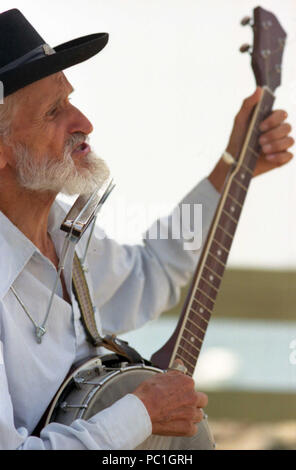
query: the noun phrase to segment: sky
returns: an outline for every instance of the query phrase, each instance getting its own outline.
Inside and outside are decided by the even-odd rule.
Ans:
[[[116,186],[99,217],[99,222],[110,236],[122,243],[138,243],[141,239],[141,235],[157,215],[165,215],[198,181],[207,176],[226,147],[234,118],[244,98],[253,92],[255,83],[248,54],[239,54],[241,43],[252,43],[252,28],[239,25],[242,17],[252,14],[252,9],[259,4],[251,0],[114,0],[53,0],[49,1],[16,0],[1,2],[1,11],[18,7],[48,44],[54,47],[73,38],[97,32],[109,32],[110,38],[107,47],[95,57],[66,71],[66,75],[76,90],[72,98],[73,104],[83,111],[95,126],[90,143],[94,150],[109,163]],[[253,180],[229,257],[229,265],[289,269],[296,269],[296,216],[295,212],[296,192],[296,161]],[[286,109],[289,115],[289,122],[296,127],[296,0],[265,0],[259,5],[275,13],[288,34],[288,42],[284,53],[282,85],[276,92],[275,109]]]

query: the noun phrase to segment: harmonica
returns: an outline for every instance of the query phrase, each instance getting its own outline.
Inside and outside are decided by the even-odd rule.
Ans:
[[[113,179],[109,179],[98,189],[96,189],[93,193],[79,196],[78,197],[63,221],[60,227],[61,230],[68,233],[77,241],[78,241],[89,226],[100,210],[108,197],[115,186]]]

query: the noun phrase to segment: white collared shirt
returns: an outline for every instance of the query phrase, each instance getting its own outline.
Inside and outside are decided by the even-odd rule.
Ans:
[[[42,431],[40,438],[30,436],[73,364],[95,352],[102,353],[102,349],[95,350],[87,341],[80,319],[80,311],[72,291],[72,266],[74,250],[73,246],[65,263],[64,276],[72,306],[64,300],[60,282],[46,326],[47,331],[40,345],[36,342],[33,325],[10,289],[12,285],[37,324],[42,324],[57,271],[53,264],[36,247],[4,214],[0,212],[0,445],[0,449],[133,449],[151,435],[151,421],[145,406],[134,394],[128,394],[88,421],[78,419],[70,426],[50,422]],[[121,245],[103,236],[102,230],[97,227],[90,243],[87,259],[88,271],[86,275],[91,295],[96,308],[96,322],[100,334],[113,333],[118,334],[137,328],[175,305],[178,300],[180,288],[188,282],[194,270],[200,251],[184,251],[182,240],[146,240],[144,245],[131,246]],[[203,240],[206,235],[218,201],[219,195],[206,178],[180,202],[188,204],[201,203],[203,208]],[[54,243],[59,258],[65,235],[59,227],[69,208],[57,200],[52,207],[49,218],[48,230]],[[77,256],[82,256],[87,238],[86,233],[76,247]]]

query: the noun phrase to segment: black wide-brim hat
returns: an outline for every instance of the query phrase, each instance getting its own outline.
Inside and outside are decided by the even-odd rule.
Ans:
[[[108,42],[108,33],[98,33],[80,37],[52,48],[46,43],[20,11],[16,9],[12,9],[0,14],[0,80],[3,85],[3,96],[5,97],[26,86],[41,79],[70,67],[86,60],[90,58],[102,50]]]

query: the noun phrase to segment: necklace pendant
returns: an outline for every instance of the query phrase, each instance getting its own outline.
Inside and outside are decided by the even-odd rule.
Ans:
[[[41,326],[37,326],[35,330],[35,333],[38,345],[39,344],[41,344],[42,338],[42,336],[46,333],[46,329],[45,328]]]

